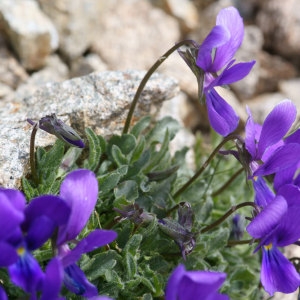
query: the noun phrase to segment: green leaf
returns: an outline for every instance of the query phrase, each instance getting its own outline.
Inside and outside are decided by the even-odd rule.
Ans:
[[[134,135],[130,134],[125,134],[120,136],[116,135],[112,136],[108,142],[107,149],[108,155],[110,155],[113,145],[118,146],[118,147],[120,150],[125,156],[132,152],[135,148],[137,143],[137,141]]]
[[[148,161],[149,163],[150,155],[150,150],[145,150],[147,151],[144,151],[138,160],[133,163],[130,164],[128,170],[128,172],[126,176],[127,178],[131,178],[134,176],[136,176],[143,171],[143,170],[147,165]]]
[[[137,272],[137,261],[135,257],[129,253],[127,252],[125,255],[124,260],[125,258],[125,266],[127,277],[129,280],[135,278],[135,276]]]
[[[133,136],[134,135],[137,139],[143,131],[150,125],[151,121],[151,117],[150,116],[146,116],[142,118],[132,127],[132,128],[130,132]]]
[[[148,279],[144,276],[142,276],[136,275],[136,278],[141,280],[140,281],[140,282],[149,289],[152,293],[156,293],[156,289],[155,288],[149,279]]]
[[[93,130],[89,128],[85,128],[85,132],[88,139],[89,150],[88,153],[88,157],[84,162],[84,168],[91,169],[89,170],[95,171],[99,163],[101,155],[105,150],[105,142],[103,138],[95,134]]]
[[[163,142],[162,141],[161,149],[157,152],[151,155],[151,157],[150,161],[145,168],[144,171],[146,173],[150,172],[152,169],[160,165],[160,163],[162,159],[168,150],[169,148],[170,137],[169,132],[167,129],[166,131]]]
[[[112,270],[115,266],[116,265],[118,260],[121,261],[121,256],[117,254],[114,250],[109,250],[109,251],[102,253],[97,254],[90,259],[87,264],[81,269],[85,271],[90,280],[94,280],[101,276],[104,276],[108,270]]]
[[[146,142],[144,136],[142,136],[136,146],[133,152],[131,157],[131,161],[129,162],[133,163],[138,160],[141,156],[145,148]]]
[[[64,154],[64,142],[57,139],[55,143],[50,150],[46,152],[42,151],[38,151],[39,154],[36,156],[40,158],[38,159],[37,160],[37,170],[38,178],[40,178],[42,184],[44,183],[43,182],[48,180],[48,177],[55,173],[55,178],[57,173],[57,172]]]
[[[39,195],[38,190],[32,186],[30,182],[23,176],[21,180],[22,186],[22,188],[27,200],[29,200]]]
[[[135,255],[137,255],[138,249],[140,246],[142,239],[142,235],[138,234],[135,234],[130,238],[124,248],[124,252],[126,253],[127,252],[134,256]]]
[[[129,161],[126,157],[122,152],[120,148],[116,145],[112,145],[111,153],[113,160],[119,167],[123,165],[128,165]]]
[[[169,139],[172,140],[181,127],[178,122],[178,121],[173,118],[169,116],[167,116],[157,122],[155,126],[146,136],[146,141],[150,144],[154,142],[155,143],[163,143],[167,130],[169,135]]]
[[[116,187],[119,182],[121,178],[121,176],[119,172],[112,172],[101,176],[99,176],[97,177],[99,186],[99,191],[100,195],[103,194],[105,194],[109,192],[114,188]]]
[[[123,197],[125,197],[128,201],[133,202],[138,196],[138,186],[136,182],[132,180],[126,180],[128,181],[124,181],[118,185],[114,191],[115,197],[117,199]]]

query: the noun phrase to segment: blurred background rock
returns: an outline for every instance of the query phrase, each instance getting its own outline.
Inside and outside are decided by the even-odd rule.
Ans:
[[[245,36],[243,44],[237,55],[237,59],[246,61],[256,59],[256,64],[249,76],[234,85],[225,92],[245,122],[245,104],[249,105],[258,121],[261,121],[277,102],[285,98],[290,98],[299,108],[300,82],[299,74],[300,62],[300,2],[296,0],[288,0],[281,2],[274,0],[259,1],[255,0],[244,1],[240,0],[128,0],[124,1],[110,0],[0,0],[0,107],[5,108],[6,104],[11,101],[20,102],[39,88],[50,82],[60,82],[71,78],[85,75],[95,71],[114,70],[146,70],[168,49],[182,39],[191,38],[200,42],[215,24],[215,18],[220,9],[232,5],[238,8],[245,22]],[[208,131],[205,109],[199,104],[197,97],[197,85],[194,76],[175,52],[158,71],[174,77],[179,81],[181,89],[180,117],[188,128],[194,131]]]
[[[256,63],[250,75],[243,80],[232,85],[230,90],[225,90],[227,98],[241,116],[242,121],[246,121],[245,105],[249,105],[256,120],[261,122],[277,102],[289,97],[297,106],[300,112],[300,0],[263,0],[140,0],[0,0],[0,115],[10,116],[22,110],[22,104],[38,90],[54,82],[63,82],[69,79],[86,75],[96,71],[115,70],[147,70],[158,58],[178,41],[191,38],[200,43],[214,25],[216,17],[220,9],[233,5],[240,11],[245,23],[245,34],[244,41],[237,54],[237,59],[245,61],[255,59]],[[158,71],[177,79],[181,89],[180,94],[173,100],[165,102],[160,115],[172,114],[193,133],[198,131],[207,132],[209,128],[204,107],[200,105],[197,96],[197,84],[194,76],[178,55],[174,53],[166,61]],[[185,132],[180,143],[192,145],[191,135]],[[289,299],[298,299],[294,293]],[[282,295],[278,295],[278,299],[284,299]],[[40,101],[38,97],[33,97],[36,101]]]

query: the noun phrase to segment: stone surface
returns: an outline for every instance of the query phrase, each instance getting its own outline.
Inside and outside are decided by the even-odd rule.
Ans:
[[[92,40],[96,39],[103,40],[98,30],[97,25],[101,10],[105,7],[108,1],[98,0],[38,0],[42,10],[50,17],[56,28],[59,34],[60,40],[59,48],[65,57],[71,60],[80,56],[90,47]]]
[[[298,77],[299,78],[295,78],[288,80],[283,80],[279,82],[279,91],[285,95],[286,97],[290,99],[294,102],[298,104],[298,105],[300,109],[300,98],[299,100],[300,94],[300,78]]]
[[[151,3],[159,7],[174,17],[178,20],[181,28],[181,31],[186,34],[187,33],[197,28],[199,21],[199,14],[197,8],[194,3],[194,1],[184,0],[150,0]]]
[[[93,40],[92,50],[100,56],[108,66],[109,69],[120,70],[133,69],[148,69],[154,64],[159,57],[180,40],[180,28],[176,19],[165,13],[161,9],[155,8],[146,1],[134,0],[129,0],[125,1],[109,1],[107,12],[99,19],[99,37]]]
[[[261,30],[256,26],[253,25],[249,26],[245,26],[244,34],[244,38],[242,43],[235,56],[236,62],[245,62],[255,60],[256,62],[254,66],[248,75],[241,80],[231,85],[232,88],[241,102],[251,97],[257,93],[257,87],[259,83],[259,75],[261,71],[261,63],[259,57],[260,52],[262,51],[263,41],[263,36]]]
[[[19,84],[27,80],[28,76],[28,75],[24,69],[10,52],[6,43],[0,32],[0,83],[2,83],[8,86],[13,89],[16,89]]]
[[[60,59],[58,55],[54,54],[47,58],[44,68],[34,73],[29,77],[27,81],[19,85],[16,91],[15,96],[16,100],[22,101],[22,99],[31,95],[38,89],[45,85],[46,85],[52,82],[61,82],[68,79],[69,71],[67,65]]]
[[[107,66],[103,61],[98,55],[94,53],[91,53],[86,56],[82,57],[81,57],[71,62],[70,71],[70,78],[83,76],[89,74],[93,72],[105,71],[107,70]]]
[[[36,70],[42,67],[45,63],[45,61],[49,54],[58,47],[58,35],[56,30],[49,18],[39,10],[37,3],[31,0],[17,1],[19,0],[1,0],[0,5],[0,22],[2,22],[2,26],[14,50],[18,56],[23,66],[29,70]]]
[[[287,0],[283,1],[273,0],[266,0],[264,1],[259,1],[260,7],[257,17],[257,23],[264,33],[265,39],[265,46],[279,54],[292,59],[293,57],[299,61],[300,43],[300,2],[297,0]]]
[[[291,78],[296,76],[297,71],[293,64],[290,63],[281,57],[276,55],[271,55],[267,52],[261,51],[258,57],[260,64],[260,71],[257,75],[258,84],[256,86],[256,94],[268,93],[278,91],[280,81]]]
[[[108,72],[93,73],[87,76],[76,78],[60,83],[49,83],[30,97],[24,99],[23,104],[17,103],[12,103],[7,107],[0,109],[0,129],[1,133],[0,140],[1,149],[0,154],[0,186],[13,187],[19,186],[21,177],[27,169],[29,154],[29,143],[31,128],[26,119],[38,120],[44,116],[54,113],[68,123],[82,135],[85,127],[92,127],[98,134],[107,135],[121,133],[130,104],[144,73],[136,71],[118,72]],[[150,79],[143,92],[134,115],[133,121],[158,109],[164,100],[173,98],[179,91],[177,82],[173,79],[156,73]],[[53,137],[42,132],[38,132],[36,145],[45,146],[53,143]]]

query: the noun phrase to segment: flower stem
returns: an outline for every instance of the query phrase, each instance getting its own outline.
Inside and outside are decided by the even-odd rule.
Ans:
[[[200,229],[200,233],[204,233],[212,229],[220,224],[224,221],[233,213],[238,209],[239,209],[246,206],[251,206],[255,209],[257,208],[255,203],[253,202],[244,202],[234,206],[233,206],[220,218],[213,223],[207,226],[201,230]]]
[[[183,40],[175,45],[171,48],[155,62],[153,66],[149,69],[141,81],[133,100],[131,104],[130,109],[127,116],[123,130],[123,134],[129,133],[128,132],[133,114],[139,98],[146,84],[154,72],[168,57],[171,54],[176,50],[181,47],[181,46],[190,44],[194,45],[194,42],[191,40]]]
[[[239,170],[232,175],[230,179],[217,190],[214,192],[213,192],[211,196],[214,197],[221,193],[236,179],[244,170],[244,168],[240,168]]]
[[[219,151],[224,144],[231,140],[236,139],[241,139],[240,136],[233,134],[225,137],[220,143],[214,150],[202,166],[189,180],[189,181],[184,184],[173,196],[173,198],[177,198],[180,195],[197,179],[203,172],[212,160],[214,157]]]
[[[31,173],[34,181],[37,185],[37,176],[36,171],[35,154],[35,139],[36,133],[39,127],[38,122],[34,124],[31,135],[30,142],[30,161]]]
[[[249,239],[247,240],[236,241],[234,240],[230,240],[227,242],[227,246],[230,247],[237,245],[248,244],[252,243],[252,242],[256,240],[252,239]]]

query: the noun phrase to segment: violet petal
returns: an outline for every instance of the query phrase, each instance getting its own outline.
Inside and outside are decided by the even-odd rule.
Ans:
[[[89,218],[95,207],[98,195],[98,182],[96,178],[94,173],[88,170],[78,169],[68,174],[64,180],[61,185],[60,191],[60,195],[66,202],[71,208],[71,212],[70,217],[67,224],[62,226],[61,227],[58,234],[57,244],[60,245],[65,242],[74,239],[81,231],[86,224]]]
[[[1,206],[0,215],[0,240],[2,239],[3,240],[9,237],[12,233],[21,223],[24,219],[24,215],[23,210],[18,210],[14,205],[12,198],[8,198],[6,193],[1,190],[0,193],[0,208]]]
[[[242,18],[241,18],[237,9],[233,7],[227,7],[229,8],[222,9],[219,13],[217,17],[216,24],[222,26],[227,29],[230,35],[229,40],[225,44],[218,47],[214,61],[215,71],[219,70],[225,66],[233,57],[240,46],[243,40],[244,34],[244,27]]]
[[[218,78],[218,85],[227,85],[238,81],[242,79],[246,76],[248,75],[255,63],[255,61],[250,61],[252,62],[248,62],[238,63],[234,65],[227,69],[227,68],[222,72]]]
[[[97,296],[98,294],[97,288],[88,281],[85,275],[81,269],[80,269],[77,265],[73,264],[64,269],[64,283],[65,285],[69,290],[77,295],[79,295],[87,297]]]
[[[45,271],[45,278],[43,283],[41,300],[53,300],[63,299],[65,298],[60,298],[59,295],[63,281],[64,271],[60,261],[57,257],[54,257],[48,264]]]
[[[16,262],[18,259],[18,255],[17,255],[15,247],[14,247],[8,243],[1,241],[0,242],[0,254],[1,252],[0,259],[0,267],[7,267],[12,264]]]
[[[234,131],[237,127],[239,122],[239,118],[233,109],[217,92],[214,88],[206,92],[206,101],[208,113],[209,120],[212,127],[216,132],[223,136],[226,136]]]
[[[229,40],[230,36],[230,35],[227,29],[221,26],[215,26],[208,35],[200,46],[196,62],[197,66],[198,66],[206,72],[215,72],[219,70],[220,69],[216,69],[212,58],[212,53],[213,49],[217,48],[225,43]]]
[[[257,238],[259,239],[264,237],[277,227],[279,223],[286,212],[288,207],[286,200],[281,196],[276,196],[274,200],[270,202],[268,206],[263,209],[251,222],[247,227],[247,231],[253,238]]]
[[[44,278],[44,275],[40,266],[36,260],[31,253],[25,250],[25,251],[19,258],[19,260],[8,268],[11,281],[16,285],[20,287],[25,291],[29,293],[32,293],[38,290]]]
[[[288,168],[298,163],[300,159],[299,155],[300,149],[300,144],[290,143],[292,144],[287,144],[275,150],[275,151],[271,157],[260,166],[259,166],[253,174],[253,176],[261,176],[273,174],[286,168]]]
[[[25,222],[22,225],[23,230],[27,231],[31,223],[34,219],[44,215],[50,219],[58,226],[59,226],[67,222],[70,213],[70,209],[67,203],[61,198],[57,196],[49,195],[43,195],[45,196],[40,196],[33,199],[28,205],[25,210],[25,214],[26,218]]]
[[[74,249],[73,249],[63,258],[64,264],[64,266],[68,265],[77,261],[79,259],[74,259],[79,256],[80,257],[83,253],[87,253],[96,249],[100,247],[102,247],[110,243],[116,239],[117,235],[116,231],[110,230],[102,230],[98,229],[100,230],[95,230],[93,231],[86,237],[79,242]]]
[[[267,248],[263,247],[263,253],[261,271],[261,281],[264,288],[272,297],[275,292],[292,293],[299,287],[300,283],[300,276],[297,272],[294,266],[277,248],[272,245]]]
[[[262,126],[262,129],[260,139],[258,143],[258,156],[261,157],[266,148],[276,143],[283,138],[290,128],[295,120],[297,114],[295,105],[289,100],[284,100],[275,106],[273,110],[269,114],[266,118]]]

